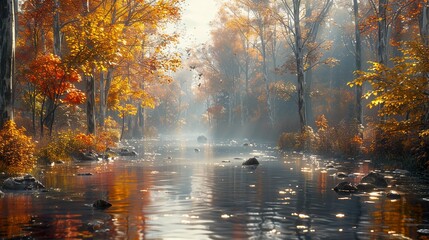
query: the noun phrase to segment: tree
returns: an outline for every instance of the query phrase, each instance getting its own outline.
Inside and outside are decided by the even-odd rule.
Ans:
[[[12,80],[14,71],[15,47],[15,4],[14,0],[9,0],[5,1],[1,1],[0,6],[0,17],[1,21],[0,30],[0,128],[9,120],[13,119],[13,107],[12,84]]]
[[[311,6],[307,2],[304,6],[301,0],[281,0],[278,14],[278,18],[285,31],[288,44],[290,45],[294,55],[295,67],[294,71],[296,72],[297,78],[298,110],[301,132],[304,132],[307,124],[307,113],[305,99],[307,89],[305,77],[305,72],[313,67],[312,58],[311,60],[312,51],[316,51],[320,45],[315,43],[320,26],[326,18],[333,3],[333,0],[324,0],[321,4],[318,0],[317,5]],[[311,19],[303,19],[302,11],[303,9],[307,8],[306,11],[311,11],[311,14],[303,17],[307,17],[311,16]],[[314,7],[314,11],[308,8],[310,7]]]
[[[160,33],[164,24],[177,20],[180,15],[179,6],[182,0],[164,1],[159,0],[150,2],[134,1],[106,1],[102,4],[87,4],[85,11],[76,21],[65,28],[66,40],[70,50],[69,62],[75,66],[79,66],[85,76],[87,89],[87,106],[88,132],[95,132],[96,98],[96,93],[99,93],[100,101],[100,125],[103,126],[106,110],[106,104],[112,80],[116,75],[127,77],[144,72],[136,66],[144,67],[155,78],[160,76],[161,69],[168,71],[173,69],[168,69],[177,63],[178,58],[167,54],[163,51],[172,40]],[[96,81],[99,80],[100,92],[96,88]],[[146,66],[147,62],[156,63],[160,65],[150,64]],[[139,58],[148,57],[149,61]],[[142,82],[141,75],[136,75]]]
[[[41,102],[39,111],[40,123],[40,133],[42,138],[44,132],[43,130],[46,125],[49,129],[49,133],[51,136],[56,110],[61,104],[68,104],[75,105],[83,103],[85,100],[85,95],[73,85],[81,80],[81,79],[76,70],[71,68],[67,68],[62,62],[60,58],[51,54],[47,55],[43,55],[39,57],[30,64],[27,76],[28,81],[34,85],[38,93],[40,93],[40,98]],[[52,103],[52,108],[46,106],[48,102]],[[52,117],[51,121],[47,121],[49,117]],[[34,96],[34,100],[39,97]]]
[[[357,72],[362,70],[362,57],[361,40],[361,36],[359,26],[359,4],[357,0],[353,0],[353,13],[354,17],[355,33],[355,62]],[[362,99],[362,85],[356,85],[356,118],[359,124],[363,124],[363,120]]]
[[[404,147],[410,142],[412,146],[421,146],[428,147],[429,125],[429,93],[428,89],[429,81],[427,74],[429,71],[429,46],[417,41],[403,43],[404,47],[400,50],[404,56],[392,58],[393,66],[389,67],[378,62],[371,62],[371,66],[367,72],[357,72],[359,76],[354,81],[349,84],[350,86],[361,85],[366,82],[370,83],[372,89],[365,93],[364,98],[374,97],[369,105],[370,108],[379,106],[378,115],[385,120],[378,125],[385,135],[383,139],[401,139]]]

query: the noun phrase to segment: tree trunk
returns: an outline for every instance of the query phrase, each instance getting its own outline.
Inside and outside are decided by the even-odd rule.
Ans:
[[[353,7],[355,26],[355,42],[356,40],[355,49],[355,58],[356,70],[361,71],[362,69],[362,61],[361,56],[362,52],[361,45],[361,39],[359,27],[359,17],[358,12],[359,14],[358,2],[357,0],[353,0]],[[356,85],[356,116],[355,116],[359,124],[363,124],[363,118],[362,97],[363,86]]]
[[[54,55],[61,57],[61,44],[60,33],[59,12],[58,13],[59,6],[59,2],[58,0],[54,0],[54,7],[53,11],[54,11],[53,25],[54,43],[54,47],[53,51]],[[54,102],[53,101],[53,100],[48,98],[47,101],[47,112],[44,123],[49,129],[50,131],[50,136],[51,134],[52,128],[54,121],[54,112],[56,107]]]
[[[272,109],[270,95],[269,88],[268,69],[266,61],[267,61],[266,52],[266,43],[263,34],[262,30],[261,32],[260,35],[262,54],[262,67],[263,77],[265,85],[265,90],[267,101],[266,99],[267,108],[267,112],[269,119],[271,128],[272,126],[273,128],[274,124],[272,113]]]
[[[419,25],[421,38],[424,45],[427,46],[429,45],[429,3],[424,3],[423,6],[422,13],[421,13]],[[426,113],[424,115],[422,119],[422,123],[425,128],[427,128],[428,123],[429,119],[429,103],[425,104]],[[424,73],[427,79],[429,79],[429,73]],[[428,89],[428,83],[425,88]]]
[[[2,0],[0,4],[0,16],[1,20],[0,31],[0,129],[4,124],[7,120],[13,120],[13,109],[12,86],[13,72],[14,68],[15,50],[15,17],[14,19],[15,7],[14,0]]]
[[[387,43],[388,39],[387,35],[388,31],[387,27],[386,10],[388,2],[388,0],[379,0],[379,11],[378,32],[378,53],[377,51],[378,57],[378,62],[385,65],[387,62]]]
[[[429,44],[429,3],[425,3],[427,4],[423,4],[423,7],[422,12],[420,18],[420,35],[422,39],[422,41],[427,47]]]
[[[306,71],[305,72],[305,82],[306,86],[305,93],[306,115],[307,123],[311,126],[314,122],[312,99],[311,95],[312,89],[313,75],[313,71],[311,68]]]
[[[298,88],[297,86],[298,98],[298,109],[300,124],[300,129],[302,133],[305,131],[305,127],[307,124],[306,116],[305,101],[305,84],[304,71],[303,48],[300,21],[300,0],[293,0],[293,16],[294,20],[295,38],[295,56],[297,72],[297,82]]]
[[[105,96],[106,98],[105,91],[105,80],[104,73],[102,72],[100,72],[100,84],[99,88],[100,88],[99,92],[100,96],[100,103],[99,122],[99,126],[102,128],[100,129],[104,129],[105,124],[106,110],[106,101]]]
[[[87,106],[86,112],[87,114],[87,130],[89,134],[95,134],[96,130],[95,121],[95,83],[94,76],[92,75],[90,76],[85,76],[86,80],[86,86]]]
[[[61,34],[60,29],[61,31],[60,25],[59,6],[59,0],[54,0],[54,12],[53,25],[54,43],[54,54],[60,57],[61,57]]]
[[[123,138],[125,127],[125,113],[122,113],[122,120],[121,129],[120,140],[124,139]]]

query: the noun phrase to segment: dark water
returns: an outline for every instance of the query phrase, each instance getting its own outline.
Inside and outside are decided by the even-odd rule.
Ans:
[[[362,175],[374,169],[369,161],[339,162],[303,154],[280,154],[272,145],[266,144],[244,147],[241,142],[197,144],[195,140],[181,142],[160,140],[129,143],[140,153],[139,157],[124,157],[110,161],[73,163],[43,167],[38,177],[49,190],[48,192],[16,193],[7,192],[0,200],[0,238],[18,238],[22,237],[52,239],[207,239],[429,239],[428,235],[418,233],[429,229],[429,187],[427,183],[416,178],[388,172],[384,173],[393,187],[389,187],[402,193],[401,199],[389,200],[384,192],[356,195],[339,195],[331,189],[341,180],[334,177],[335,171],[325,169],[326,165],[333,164],[339,169],[355,174],[347,180],[358,182]],[[96,199],[104,199],[112,203],[112,207],[106,210],[95,210],[90,206]],[[241,167],[241,162],[252,156],[257,156],[261,164],[256,168]],[[92,172],[93,176],[78,176],[78,173]]]

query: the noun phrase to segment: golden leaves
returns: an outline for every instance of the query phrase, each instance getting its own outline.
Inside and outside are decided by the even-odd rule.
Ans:
[[[14,121],[7,121],[3,127],[0,131],[0,170],[4,170],[10,173],[20,173],[30,171],[34,166],[36,162],[35,158],[33,157],[35,146],[33,142],[31,137],[27,136],[24,128],[18,128]]]
[[[347,84],[351,87],[358,85],[361,86],[365,83],[371,84],[371,89],[362,96],[367,99],[372,98],[368,106],[370,108],[379,106],[378,115],[386,118],[386,124],[381,127],[385,128],[389,128],[389,131],[396,131],[405,133],[412,132],[420,132],[421,135],[426,132],[428,124],[424,117],[427,113],[427,104],[429,101],[429,97],[425,92],[429,83],[428,75],[429,71],[429,47],[417,42],[405,42],[402,50],[403,56],[392,59],[393,65],[391,68],[377,62],[371,62],[368,71],[358,71],[354,73],[358,76],[353,81]],[[408,116],[405,118],[398,118],[404,120],[399,120],[394,118]]]

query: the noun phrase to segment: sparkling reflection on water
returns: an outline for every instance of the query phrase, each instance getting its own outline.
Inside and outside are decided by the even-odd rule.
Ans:
[[[268,143],[245,147],[239,142],[197,144],[195,140],[182,142],[159,140],[131,143],[141,155],[134,158],[126,157],[107,162],[84,162],[44,167],[38,177],[48,188],[49,192],[29,193],[7,193],[0,201],[0,238],[27,237],[36,238],[161,239],[398,239],[427,239],[426,235],[419,234],[418,229],[429,229],[429,186],[424,182],[395,174],[387,174],[395,189],[404,193],[400,200],[389,200],[383,192],[358,195],[338,195],[332,189],[340,180],[334,176],[334,172],[324,167],[329,164],[337,165],[336,167],[356,174],[348,181],[358,181],[362,175],[372,170],[371,162],[341,163],[300,154],[281,154]],[[105,211],[94,210],[90,204],[98,199],[108,200],[114,205]],[[256,168],[242,167],[241,163],[250,156],[257,156],[261,164]],[[92,176],[78,176],[78,173],[92,173]]]

